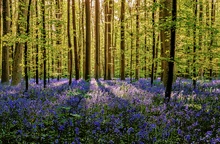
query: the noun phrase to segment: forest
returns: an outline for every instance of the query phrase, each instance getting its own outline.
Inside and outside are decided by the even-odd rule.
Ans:
[[[219,40],[220,34],[220,2],[215,0],[81,0],[0,0],[0,118],[0,144],[22,143],[87,144],[167,144],[175,143],[182,144],[188,143],[199,144],[205,143],[216,144],[220,143],[220,44]]]

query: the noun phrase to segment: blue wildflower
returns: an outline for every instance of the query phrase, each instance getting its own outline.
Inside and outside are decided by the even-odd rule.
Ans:
[[[128,135],[130,135],[130,133],[134,132],[134,130],[131,126],[127,131]]]

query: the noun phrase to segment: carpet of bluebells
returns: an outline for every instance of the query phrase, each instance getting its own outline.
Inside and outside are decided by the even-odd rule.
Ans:
[[[0,143],[6,144],[9,143],[45,143],[88,144],[92,143],[99,144],[136,144],[159,143],[163,144],[182,143],[208,143],[215,144],[220,143],[220,80],[202,81],[197,81],[197,89],[193,89],[192,81],[180,78],[179,77],[173,86],[172,100],[167,104],[163,103],[164,92],[165,90],[159,79],[155,81],[153,86],[151,87],[149,79],[143,79],[130,83],[129,79],[122,81],[118,79],[105,81],[101,79],[97,81],[93,78],[89,83],[83,80],[75,81],[69,87],[67,78],[58,81],[52,79],[45,90],[41,80],[39,85],[36,85],[34,80],[30,80],[29,92],[24,92],[24,84],[22,83],[15,87],[0,85]]]

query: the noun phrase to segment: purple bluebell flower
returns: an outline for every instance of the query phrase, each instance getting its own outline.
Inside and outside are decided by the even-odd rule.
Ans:
[[[127,131],[128,135],[130,135],[130,133],[134,132],[134,130],[131,126]]]

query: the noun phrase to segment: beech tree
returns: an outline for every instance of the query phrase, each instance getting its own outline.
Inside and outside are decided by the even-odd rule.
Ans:
[[[35,44],[36,50],[35,65],[36,65],[35,70],[35,74],[36,84],[40,83],[39,82],[39,47],[38,43],[39,39],[38,33],[38,29],[36,29],[35,32],[36,34],[36,38],[35,36],[36,40],[36,46]],[[39,25],[38,18],[38,0],[35,0],[35,8],[36,22],[36,27],[40,26]]]
[[[90,0],[85,0],[85,4],[86,16],[86,49],[85,64],[85,80],[89,80],[91,77],[90,73],[91,65],[91,60],[90,62],[91,58],[91,31],[90,22],[91,18],[90,11]]]
[[[135,79],[138,80],[139,78],[139,66],[140,68],[139,63],[139,45],[140,41],[139,36],[140,38],[139,29],[140,25],[139,14],[140,1],[138,0],[136,0],[136,59],[135,74]]]
[[[95,79],[98,79],[100,75],[99,71],[100,67],[100,4],[99,0],[96,0],[95,3],[95,34],[96,38],[95,45]]]
[[[126,2],[125,0],[121,0],[121,19],[120,17],[121,23],[121,43],[120,47],[121,51],[121,59],[120,57],[121,61],[120,72],[121,76],[121,80],[125,80],[125,2]]]
[[[28,42],[26,39],[25,46],[24,55],[24,59],[25,63],[24,61],[25,65],[25,76],[26,88],[26,92],[28,89],[28,58],[27,60],[28,56]],[[30,28],[29,30],[30,24],[30,14],[31,0],[29,0],[28,4],[27,19],[26,32],[26,36],[30,37],[29,36],[29,34]]]
[[[70,0],[68,0],[67,5],[67,29],[68,43],[68,62],[69,76],[69,85],[71,85],[72,81],[72,67],[73,61],[72,54],[73,56],[72,51],[71,39],[70,32]]]
[[[21,67],[22,61],[22,56],[23,56],[22,52],[24,45],[25,44],[21,41],[16,41],[15,48],[13,63],[12,72],[12,80],[11,85],[18,85],[20,83],[22,75],[22,65]],[[26,9],[25,4],[25,0],[20,0],[18,4],[18,15],[17,28],[17,32],[16,34],[18,39],[21,38],[22,35],[25,35],[25,21],[24,23],[25,15],[25,11]]]
[[[153,28],[152,35],[152,60],[151,75],[151,87],[153,85],[154,73],[154,65],[155,61],[154,63],[155,55],[155,11],[153,7],[152,14],[152,30]],[[156,2],[156,0],[153,0],[153,4],[157,3]]]
[[[196,30],[197,22],[197,0],[195,0],[194,5],[193,3],[194,13],[194,18],[193,33],[193,86],[195,90],[196,86],[196,48],[197,46],[196,47],[197,43],[196,45],[197,32],[196,34],[197,28]]]
[[[9,83],[9,46],[7,46],[7,43],[3,41],[2,52],[2,68],[1,83]],[[0,14],[2,11],[3,23],[3,37],[7,35],[8,34],[10,30],[9,29],[9,19],[8,21],[9,15],[9,1],[7,0],[2,0],[0,3]],[[1,25],[0,27],[0,33],[1,31]],[[0,20],[1,22],[1,18],[0,16]],[[2,34],[1,32],[0,35]],[[3,7],[2,5],[3,3]]]
[[[165,102],[169,102],[171,95],[172,87],[173,77],[174,69],[173,71],[174,65],[175,56],[176,42],[176,25],[177,9],[177,1],[175,0],[173,0],[172,5],[172,19],[171,32],[171,36],[170,47],[171,47],[169,55],[170,55],[170,59],[168,67],[169,68],[168,71],[168,79],[165,92]]]

